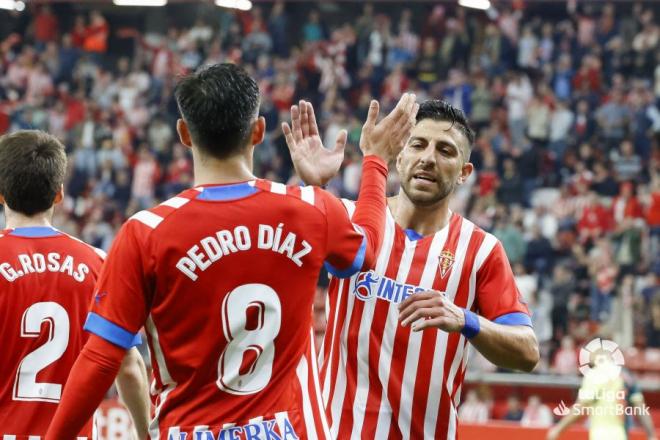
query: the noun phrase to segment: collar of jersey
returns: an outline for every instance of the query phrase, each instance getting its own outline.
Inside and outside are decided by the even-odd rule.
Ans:
[[[234,184],[214,185],[205,185],[197,187],[201,190],[201,193],[195,198],[199,200],[216,201],[223,201],[236,200],[251,196],[252,195],[259,191],[259,189],[255,187],[255,181],[248,181]]]
[[[52,227],[48,226],[33,226],[29,227],[20,227],[12,229],[7,235],[28,238],[37,238],[52,237],[56,236],[61,235],[61,232]]]

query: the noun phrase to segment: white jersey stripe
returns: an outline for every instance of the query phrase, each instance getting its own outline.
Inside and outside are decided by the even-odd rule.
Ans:
[[[175,389],[177,384],[173,380],[166,365],[164,356],[159,341],[159,336],[151,315],[149,315],[145,323],[145,329],[149,335],[154,352],[154,356],[156,360],[161,383],[165,386],[165,390],[159,396],[159,403],[155,410],[154,415],[149,427],[149,433],[152,440],[158,440],[160,436],[159,418],[161,409],[166,401],[169,394]]]
[[[191,199],[176,196],[169,199],[161,203],[162,206],[166,206],[171,207],[177,209],[183,206],[188,203]]]
[[[389,303],[385,328],[381,343],[378,371],[379,380],[383,385],[382,400],[389,402],[387,394],[387,385],[389,382],[389,376],[393,352],[394,341],[396,332],[398,325],[398,309],[396,303]],[[396,282],[405,283],[408,275],[415,252],[417,241],[410,242],[406,241],[406,246],[404,249],[396,278]],[[377,433],[385,432],[385,438],[390,427],[388,422],[391,418],[391,414],[383,417],[379,416],[376,429]],[[392,412],[391,408],[388,408],[390,413]],[[395,322],[397,325],[390,325]],[[385,424],[388,426],[381,426]]]
[[[304,421],[306,426],[307,437],[311,440],[317,439],[313,412],[310,399],[309,388],[308,363],[305,354],[303,354],[297,367],[296,372],[300,385],[301,391]]]
[[[356,208],[356,204],[352,201],[347,199],[341,199],[341,200],[345,207],[348,213],[350,219],[351,217],[351,220],[354,213]]]
[[[442,390],[441,389],[445,373],[444,368],[448,336],[447,332],[438,332],[433,357],[434,360],[431,371],[431,378],[429,390],[434,390],[429,393],[427,404],[426,413],[424,417],[424,438],[434,438],[436,426],[438,419],[438,413]],[[461,273],[464,259],[471,235],[474,229],[474,225],[470,222],[463,220],[455,254],[455,261],[447,284],[446,293],[448,298],[453,302]]]
[[[283,184],[278,182],[271,182],[271,192],[284,195],[286,194],[286,185]]]
[[[412,419],[413,396],[422,342],[423,332],[411,332],[409,336],[401,390],[400,406],[398,423],[404,438],[408,437],[410,434]],[[438,266],[439,256],[446,242],[449,228],[447,227],[436,233],[431,243],[422,275],[420,281],[419,286],[427,290],[432,288]]]
[[[316,352],[315,345],[315,339],[314,330],[310,328],[310,360],[312,368],[312,377],[314,388],[315,403],[316,409],[320,415],[323,430],[325,438],[330,438],[330,432],[326,414],[322,405],[322,401],[320,387],[320,383],[317,364],[314,357]]]
[[[455,298],[458,288],[458,284],[460,280],[463,266],[466,258],[466,254],[474,228],[474,224],[471,222],[464,219],[461,224],[460,236],[455,253],[455,262],[447,284],[446,293],[448,298],[453,302]]]
[[[301,188],[301,200],[311,205],[315,205],[315,196],[314,187],[312,186],[306,186]]]
[[[457,431],[456,433],[457,414],[456,409],[454,405],[450,405],[449,412],[450,412],[449,417],[449,421],[447,433],[447,440],[452,440],[456,438]]]
[[[335,337],[337,330],[337,325],[339,318],[339,314],[341,307],[342,298],[343,298],[344,279],[339,279],[338,284],[338,288],[337,303],[335,307],[335,313],[332,333],[331,334],[330,347],[326,361],[328,365],[325,369],[325,374],[322,393],[323,403],[324,407],[328,408],[331,384],[330,380],[333,374],[333,367],[332,363],[335,346]],[[329,302],[326,302],[326,313],[329,313]],[[323,362],[319,362],[319,365],[323,365]],[[325,343],[325,337],[324,339],[324,345]]]
[[[162,222],[164,218],[149,211],[141,211],[133,215],[129,220],[137,220],[153,229],[154,229]]]
[[[476,276],[477,272],[485,260],[486,256],[489,255],[496,243],[496,238],[490,234],[485,234],[484,238],[477,251],[469,279],[469,284],[468,297],[466,305],[466,309],[470,310],[475,300],[476,290]],[[458,343],[457,351],[452,363],[447,380],[447,389],[450,394],[453,393],[456,375],[459,371],[459,367],[463,364],[465,352],[465,338],[461,336]]]
[[[365,409],[369,393],[369,346],[371,327],[377,302],[377,298],[374,296],[365,302],[357,341],[358,345],[357,356],[358,367],[357,386],[355,400],[353,407],[353,424],[351,438],[360,438],[365,415]],[[381,277],[386,271],[394,241],[395,231],[396,226],[393,218],[388,212],[386,219],[386,227],[380,252],[378,256],[375,268],[376,273]],[[352,296],[352,290],[347,293]]]
[[[476,272],[478,272],[483,264],[494,248],[497,243],[497,239],[492,234],[486,233],[483,241],[475,258],[474,268],[473,270],[476,277]]]
[[[10,435],[7,434],[3,435],[3,440],[16,440],[16,435]]]
[[[337,367],[334,392],[332,397],[331,412],[332,424],[330,428],[332,437],[337,438],[341,420],[342,410],[344,400],[347,386],[346,369]],[[347,339],[352,313],[354,306],[355,296],[349,293],[347,301],[347,312],[339,341],[339,359],[340,365],[346,365],[348,356],[347,347]],[[349,281],[348,292],[352,292],[355,285],[355,277],[351,277]]]

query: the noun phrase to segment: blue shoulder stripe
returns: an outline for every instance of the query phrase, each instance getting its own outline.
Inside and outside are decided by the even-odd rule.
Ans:
[[[530,316],[524,313],[520,312],[514,312],[498,316],[493,322],[503,325],[522,325],[532,327],[532,322]]]

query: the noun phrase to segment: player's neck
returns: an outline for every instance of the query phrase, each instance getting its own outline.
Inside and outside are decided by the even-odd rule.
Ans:
[[[52,208],[45,212],[37,214],[33,216],[27,216],[13,211],[4,204],[6,220],[6,229],[13,229],[25,227],[52,227],[52,215],[53,211]]]
[[[402,191],[399,195],[388,199],[388,204],[390,209],[397,224],[405,229],[411,229],[422,235],[428,235],[433,234],[445,227],[448,223],[451,215],[449,208],[449,197],[433,205],[423,206],[414,204]]]
[[[194,164],[195,186],[213,184],[224,184],[241,182],[255,179],[253,172],[252,149],[244,154],[237,155],[222,160],[207,156],[201,157],[193,151]]]

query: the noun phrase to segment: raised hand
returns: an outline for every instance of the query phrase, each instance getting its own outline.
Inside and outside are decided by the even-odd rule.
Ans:
[[[324,147],[319,133],[313,107],[311,103],[301,100],[298,106],[291,106],[291,128],[286,122],[281,124],[296,172],[306,184],[323,186],[338,173],[344,158],[344,154],[347,138],[347,130],[341,130],[338,135],[333,149],[329,150]]]
[[[364,155],[373,154],[378,156],[387,162],[394,160],[406,143],[414,126],[416,116],[419,106],[416,102],[416,95],[405,93],[401,98],[394,109],[384,118],[380,122],[376,123],[379,113],[379,103],[375,100],[371,101],[366,122],[363,126],[360,141],[360,148]]]

